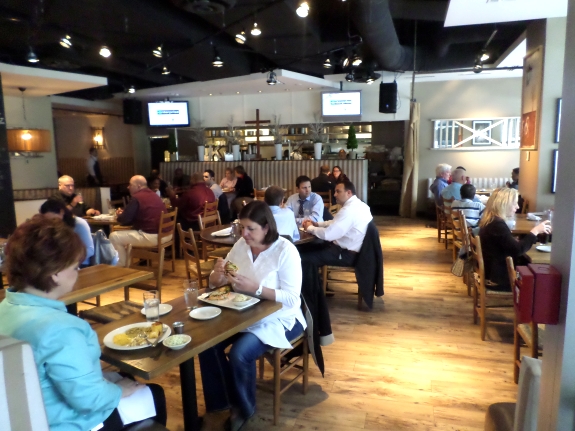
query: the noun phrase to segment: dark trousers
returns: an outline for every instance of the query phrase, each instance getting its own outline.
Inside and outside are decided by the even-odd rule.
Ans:
[[[302,269],[304,269],[304,265],[313,265],[316,269],[324,265],[335,266],[350,267],[355,266],[355,262],[357,258],[358,253],[343,249],[334,243],[326,241],[313,241],[315,242],[304,244],[298,247],[302,263]]]
[[[167,421],[167,412],[165,395],[162,386],[155,384],[148,384],[153,396],[156,413],[155,417],[149,418],[156,422],[165,426]],[[127,428],[123,424],[117,409],[114,409],[111,415],[104,421],[104,426],[100,429],[103,431],[121,431]],[[129,424],[128,426],[135,425],[133,424]]]

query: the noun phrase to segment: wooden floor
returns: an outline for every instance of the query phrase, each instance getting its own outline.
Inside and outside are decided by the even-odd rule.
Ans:
[[[356,430],[423,431],[483,431],[485,410],[490,403],[515,400],[516,390],[512,375],[512,327],[489,327],[487,341],[480,341],[478,327],[472,324],[472,303],[461,280],[450,274],[451,252],[437,242],[436,230],[425,226],[426,222],[395,217],[376,217],[384,255],[385,296],[376,300],[373,311],[361,312],[356,309],[356,296],[352,295],[354,287],[348,287],[349,293],[328,298],[335,343],[323,349],[326,366],[325,378],[312,364],[309,392],[303,397],[300,385],[295,385],[282,396],[281,424],[273,428],[271,397],[263,393],[258,394],[257,413],[242,430],[285,430],[350,431]],[[173,431],[183,431],[178,369],[155,380],[165,388],[168,401],[168,428]],[[164,279],[163,296],[169,300],[179,295],[183,276],[183,262],[179,260],[176,275],[169,273]],[[112,293],[103,297],[104,303],[120,299]],[[204,414],[203,397],[199,393],[200,414]],[[221,418],[210,418],[210,423],[221,423]],[[222,429],[217,424],[205,429]],[[268,377],[271,370],[267,365]]]

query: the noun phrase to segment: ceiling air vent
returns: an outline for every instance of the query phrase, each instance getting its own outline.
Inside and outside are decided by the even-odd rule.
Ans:
[[[189,12],[197,14],[220,14],[231,8],[236,4],[236,0],[171,0],[175,5]]]

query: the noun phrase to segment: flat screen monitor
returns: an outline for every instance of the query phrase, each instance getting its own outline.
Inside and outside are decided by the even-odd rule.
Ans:
[[[174,102],[161,101],[163,102],[152,102],[148,103],[148,113],[149,125],[152,127],[186,127],[190,125],[188,102],[186,101]]]
[[[322,93],[322,116],[327,118],[346,117],[361,117],[361,91],[342,91],[340,92],[326,92]]]

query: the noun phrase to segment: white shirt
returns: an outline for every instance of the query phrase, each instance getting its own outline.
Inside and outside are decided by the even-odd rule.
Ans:
[[[214,182],[213,183],[209,182],[211,183],[207,183],[210,188],[214,194],[216,199],[220,199],[219,198],[223,193],[223,192],[220,186]]]
[[[371,214],[369,206],[364,203],[354,195],[348,199],[332,220],[318,223],[319,227],[309,226],[307,231],[326,241],[332,241],[343,249],[359,252],[361,248],[367,229],[368,224],[373,218]]]
[[[249,332],[254,334],[265,344],[279,348],[292,348],[285,335],[285,329],[291,330],[298,320],[305,330],[306,324],[301,308],[301,301],[300,297],[302,280],[302,273],[300,256],[295,246],[286,239],[280,237],[270,247],[259,255],[254,263],[250,246],[242,238],[235,244],[226,259],[237,265],[239,269],[238,273],[267,288],[276,290],[276,302],[282,303],[281,309],[257,322],[242,332]]]
[[[87,164],[88,174],[93,177],[97,177],[96,176],[94,169],[94,166],[95,164],[98,160],[98,158],[92,155],[90,155],[87,161]]]
[[[307,219],[317,222],[323,222],[323,214],[324,206],[323,199],[317,194],[312,192],[304,201],[303,204],[304,216],[300,217],[299,211],[300,205],[300,197],[298,193],[291,195],[287,200],[286,207],[292,210],[298,224],[300,224]]]
[[[277,225],[277,230],[280,235],[288,235],[292,237],[293,241],[296,241],[300,239],[300,236],[297,224],[296,224],[293,212],[287,208],[281,208],[278,206],[270,206],[270,210],[271,210]]]

